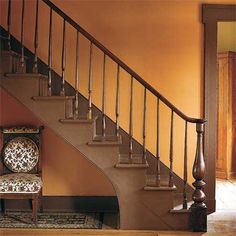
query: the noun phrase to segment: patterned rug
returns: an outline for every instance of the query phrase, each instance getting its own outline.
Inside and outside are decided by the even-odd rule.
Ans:
[[[0,228],[45,228],[50,229],[54,228],[63,229],[101,229],[103,221],[103,213],[38,213],[38,222],[36,226],[31,220],[32,214],[27,212],[28,213],[16,212],[11,212],[4,215],[0,215]]]

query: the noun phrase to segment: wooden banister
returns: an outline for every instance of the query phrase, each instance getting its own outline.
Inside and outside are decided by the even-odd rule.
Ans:
[[[102,44],[97,40],[77,23],[49,0],[41,0],[45,3],[64,19],[65,21],[76,29],[94,45],[100,49],[102,51],[121,67],[121,68],[127,72],[146,88],[148,90],[154,95],[157,97],[165,104],[175,113],[186,121],[190,122],[191,123],[205,123],[206,121],[205,119],[191,118],[186,115],[170,102],[162,95],[156,90],[148,83],[144,80],[135,72],[115,55]]]

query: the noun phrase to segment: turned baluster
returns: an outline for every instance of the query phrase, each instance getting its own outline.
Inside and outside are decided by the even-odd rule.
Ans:
[[[131,80],[130,93],[130,113],[129,118],[130,116],[129,123],[129,160],[130,164],[132,162],[133,148],[133,76],[131,76]]]
[[[11,34],[10,30],[11,26],[11,0],[9,0],[8,3],[8,9],[7,24],[7,34],[8,32],[7,41],[8,49],[10,52],[11,48]]]
[[[22,0],[22,6],[21,21],[21,61],[20,59],[21,65],[21,72],[24,72],[25,65],[24,50],[24,18],[25,4],[25,0]]]
[[[66,54],[66,22],[64,18],[63,23],[63,33],[62,50],[62,61],[61,65],[62,71],[62,76],[61,87],[60,96],[65,96],[65,70]]]
[[[160,101],[159,103],[159,98],[157,98],[157,132],[156,136],[157,134],[156,147],[156,152],[157,164],[157,168],[156,183],[157,187],[160,187],[161,183],[159,182],[161,182],[160,167],[160,144],[159,135],[160,131],[159,133],[160,128],[159,123],[159,114],[160,112],[159,107]]]
[[[93,45],[91,41],[90,44],[90,50],[89,67],[89,75],[88,92],[88,112],[87,117],[88,119],[92,119],[92,67],[93,51]]]
[[[79,115],[79,72],[78,68],[79,58],[79,32],[77,29],[76,36],[76,52],[75,69],[75,95],[74,112],[74,119],[78,119]]]
[[[116,119],[116,127],[115,134],[118,138],[119,134],[119,99],[120,93],[119,95],[120,85],[120,67],[121,66],[117,65],[117,80],[116,95],[116,107],[115,111]]]
[[[170,163],[169,178],[169,187],[173,187],[174,186],[173,179],[173,127],[174,117],[174,113],[172,109],[171,114],[171,121],[170,136],[170,148],[169,159]]]
[[[51,96],[52,94],[52,8],[50,8],[50,14],[49,31],[49,39],[48,56],[48,96]]]
[[[183,209],[187,209],[187,195],[186,191],[187,183],[187,141],[188,127],[188,123],[189,122],[185,121],[185,134],[184,151],[184,178],[183,195]]]
[[[34,60],[33,73],[38,73],[38,58],[37,54],[38,44],[38,8],[39,4],[38,0],[36,2],[36,12],[35,25],[35,29],[34,44]]]
[[[106,110],[106,55],[104,52],[103,65],[103,83],[102,81],[103,86],[102,91],[102,137],[105,138],[106,134],[106,114],[105,116]]]
[[[146,163],[146,104],[147,90],[148,89],[144,88],[144,98],[143,113],[143,151],[142,162],[145,163]]]
[[[191,210],[190,221],[193,231],[204,232],[207,230],[207,208],[204,202],[204,201],[206,197],[204,192],[203,189],[205,185],[204,179],[205,173],[205,164],[203,152],[203,142],[204,124],[200,123],[196,124],[197,138],[197,143],[195,159],[192,172],[193,176],[195,180],[193,183],[194,189],[195,187],[194,192],[192,196],[192,200],[195,202],[191,205]]]

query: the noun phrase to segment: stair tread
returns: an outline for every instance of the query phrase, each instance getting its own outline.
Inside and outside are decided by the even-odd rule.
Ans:
[[[145,163],[117,163],[115,166],[115,168],[128,168],[126,169],[131,168],[138,168],[136,169],[143,168],[148,168],[149,166],[147,162]]]
[[[93,146],[112,146],[121,145],[122,143],[122,137],[120,136],[115,136],[109,135],[104,137],[101,135],[96,135],[93,139],[92,141],[88,142],[88,145]]]
[[[143,154],[139,153],[136,154],[132,154],[130,158],[130,154],[119,154],[119,164],[146,164],[144,163],[143,162]]]
[[[74,99],[74,96],[61,96],[57,95],[59,96],[33,96],[32,99],[36,101],[41,101],[56,100],[60,100],[58,101],[62,100],[65,100]]]
[[[190,213],[191,211],[191,209],[174,209],[176,208],[172,209],[168,212],[173,213]]]
[[[15,72],[17,73],[6,73],[5,75],[8,77],[22,77],[26,78],[39,77],[43,79],[47,79],[48,77],[45,75],[38,73],[21,73]]]
[[[97,120],[98,117],[97,116],[93,117],[95,118],[89,119],[86,117],[79,117],[75,119],[74,118],[60,119],[59,121],[62,123],[69,124],[84,123],[92,123]]]
[[[144,187],[144,190],[149,191],[175,191],[177,189],[175,185],[173,187],[165,186],[159,186],[161,187],[155,186],[148,186],[148,185]]]

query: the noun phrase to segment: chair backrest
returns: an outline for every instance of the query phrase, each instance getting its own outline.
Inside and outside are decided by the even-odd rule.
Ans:
[[[34,127],[29,127],[23,126],[25,127],[18,127],[2,128],[3,139],[2,160],[3,170],[3,174],[11,172],[24,173],[34,173],[41,174],[41,162],[40,158],[41,144],[41,133],[42,127],[38,128]]]

